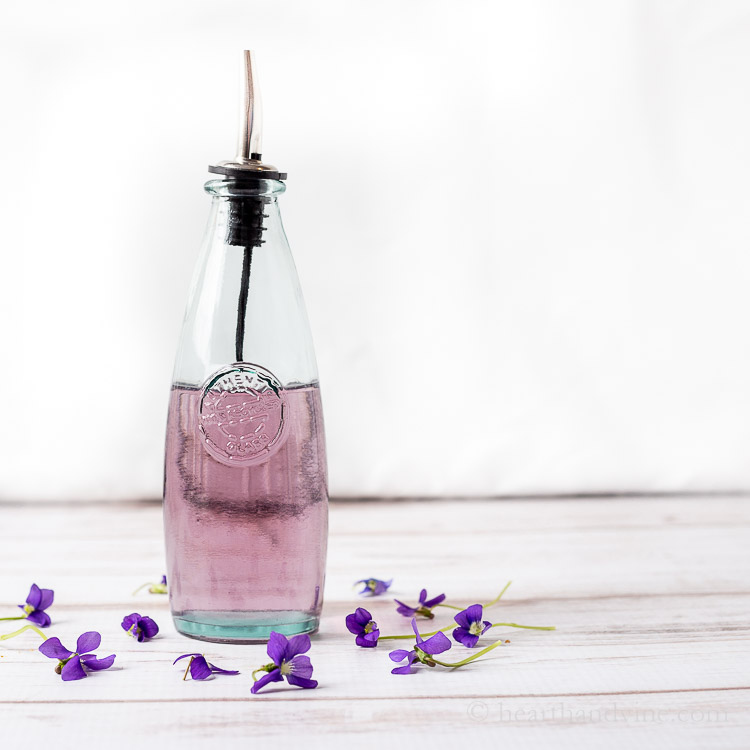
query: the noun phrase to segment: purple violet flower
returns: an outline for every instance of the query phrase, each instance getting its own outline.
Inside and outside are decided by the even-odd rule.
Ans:
[[[184,675],[183,680],[185,680],[189,671],[193,680],[206,680],[214,674],[238,675],[240,671],[222,669],[208,662],[202,654],[198,653],[189,653],[180,656],[172,663],[175,664],[182,659],[190,657],[190,661]]]
[[[50,626],[51,618],[44,610],[51,606],[54,600],[54,590],[48,589],[41,589],[34,582],[31,586],[25,605],[18,605],[26,614],[26,619],[42,628]]]
[[[358,592],[361,595],[377,596],[386,592],[392,584],[393,579],[386,581],[373,578],[363,579],[355,582],[355,586],[360,583],[364,584],[364,588]]]
[[[94,654],[90,653],[98,648],[101,642],[101,635],[95,631],[84,632],[78,639],[75,652],[70,651],[65,648],[57,637],[48,638],[40,645],[38,650],[44,655],[50,658],[58,659],[58,664],[55,669],[56,673],[61,674],[63,681],[70,681],[82,679],[87,677],[87,671],[97,671],[107,669],[111,666],[116,658],[114,654],[100,659]]]
[[[407,665],[391,669],[392,674],[410,674],[412,670],[412,664],[417,661],[433,668],[437,663],[429,657],[445,652],[451,648],[451,642],[441,631],[424,641],[418,631],[415,617],[412,617],[411,624],[416,636],[416,644],[412,651],[398,649],[389,653],[390,660],[397,662],[407,659]]]
[[[393,600],[399,605],[396,611],[406,617],[422,616],[431,619],[435,617],[431,610],[446,598],[445,594],[441,594],[427,601],[427,593],[426,589],[422,589],[420,593],[419,601],[417,606],[411,607],[398,600]]]
[[[318,681],[311,679],[313,667],[308,656],[301,655],[309,650],[311,645],[309,636],[305,634],[297,635],[289,639],[279,633],[271,631],[267,647],[267,653],[272,662],[254,671],[252,676],[261,671],[268,673],[255,681],[251,689],[251,693],[255,694],[270,682],[282,681],[285,676],[289,684],[305,688],[317,688]]]
[[[377,624],[372,619],[370,612],[363,608],[359,607],[355,612],[346,616],[346,627],[351,633],[356,635],[355,642],[359,647],[369,648],[377,646],[378,640],[380,633]]]
[[[122,628],[130,635],[135,638],[140,642],[150,639],[158,634],[159,628],[156,622],[152,619],[146,616],[142,616],[137,613],[132,613],[124,618],[121,624]]]
[[[454,639],[469,648],[474,648],[479,640],[480,635],[484,634],[492,625],[489,621],[482,621],[483,611],[483,607],[479,604],[475,604],[456,614],[454,618],[460,627],[453,630],[452,634]]]

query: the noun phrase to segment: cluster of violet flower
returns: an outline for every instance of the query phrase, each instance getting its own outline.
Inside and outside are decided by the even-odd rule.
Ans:
[[[393,662],[406,664],[391,669],[392,674],[411,674],[415,664],[453,668],[464,666],[509,641],[501,639],[457,662],[446,662],[435,658],[453,647],[445,632],[452,629],[453,640],[469,649],[474,649],[483,635],[493,627],[507,627],[554,631],[554,626],[531,626],[508,622],[492,622],[484,619],[484,610],[498,603],[509,586],[510,581],[496,598],[485,604],[474,604],[464,608],[446,603],[444,593],[429,599],[426,589],[421,590],[417,603],[412,606],[396,599],[396,612],[410,619],[413,634],[383,636],[368,610],[360,606],[345,618],[346,627],[355,637],[356,646],[373,649],[382,640],[415,639],[412,648],[391,650],[389,657]],[[58,661],[55,670],[65,682],[83,679],[91,672],[105,670],[112,666],[116,657],[115,653],[100,659],[95,653],[101,643],[101,635],[95,631],[86,631],[77,640],[75,651],[67,650],[58,637],[47,637],[40,629],[50,626],[52,620],[46,611],[54,602],[54,591],[32,584],[26,603],[19,605],[24,614],[0,620],[27,620],[28,624],[14,632],[0,636],[0,640],[11,638],[31,629],[44,639],[38,650],[43,654]],[[286,680],[291,685],[307,689],[315,688],[319,683],[312,678],[313,667],[309,657],[305,655],[312,645],[308,634],[287,637],[277,632],[271,632],[267,646],[267,654],[271,661],[252,672],[254,682],[250,692],[255,694],[271,683]],[[178,657],[173,664],[189,658],[183,679],[206,680],[216,675],[238,675],[240,670],[229,670],[211,664],[202,653],[188,653]],[[159,627],[153,619],[135,612],[123,618],[121,625],[124,631],[140,643],[151,639],[159,633]],[[458,610],[454,617],[454,623],[423,636],[417,625],[417,618],[434,619],[437,606]],[[372,597],[380,596],[388,591],[393,581],[371,578],[358,581],[354,585],[364,584],[359,594]],[[163,594],[167,592],[166,576],[160,582],[143,584],[135,593],[148,585],[150,593]]]
[[[483,605],[477,603],[465,608],[445,603],[446,594],[440,594],[429,599],[426,589],[421,590],[417,603],[413,606],[395,599],[396,612],[410,619],[415,641],[411,650],[397,649],[389,653],[389,658],[397,664],[406,660],[406,664],[392,669],[392,674],[411,674],[415,663],[433,667],[438,665],[451,668],[461,667],[488,653],[495,648],[511,642],[500,639],[479,651],[457,662],[445,662],[434,658],[452,648],[452,642],[444,633],[452,629],[453,640],[470,649],[475,649],[481,636],[494,627],[508,627],[541,630],[554,630],[555,626],[530,626],[507,622],[493,623],[484,619],[484,609],[498,603],[509,586],[510,581],[495,599]],[[401,635],[383,636],[369,611],[359,606],[354,612],[346,616],[346,627],[355,637],[356,645],[365,648],[375,648],[381,640],[412,639],[412,635]],[[438,606],[459,610],[454,617],[455,623],[426,634],[427,640],[420,634],[417,624],[417,618],[434,619],[434,609]],[[363,582],[364,587],[359,593],[363,595],[376,596],[386,593],[392,582],[371,578],[358,581],[356,585]]]
[[[64,646],[58,637],[47,637],[40,628],[48,628],[51,624],[51,618],[47,611],[54,601],[54,590],[41,588],[34,582],[24,603],[17,606],[25,613],[18,616],[0,618],[1,621],[16,620],[26,620],[28,624],[13,632],[0,636],[0,640],[6,640],[17,636],[29,630],[36,632],[44,640],[37,650],[44,655],[57,660],[55,672],[61,675],[63,681],[73,681],[86,678],[89,672],[105,670],[113,665],[116,655],[112,654],[100,659],[93,653],[101,644],[101,634],[96,631],[87,631],[78,637],[75,651],[71,651]],[[149,617],[134,612],[123,619],[121,626],[126,633],[140,642],[151,639],[158,634],[159,628],[156,622]],[[166,580],[163,576],[162,583],[166,593]]]
[[[96,631],[87,631],[77,638],[75,651],[66,648],[58,637],[47,637],[40,628],[47,628],[51,623],[51,616],[45,611],[54,603],[54,591],[32,584],[26,603],[18,606],[24,611],[21,616],[0,618],[0,620],[27,620],[28,624],[13,632],[0,636],[0,641],[15,637],[29,630],[36,632],[43,640],[38,650],[45,656],[56,660],[55,673],[60,674],[63,681],[76,681],[87,677],[90,672],[105,670],[112,666],[116,658],[115,654],[100,658],[94,653],[101,644],[101,634]],[[305,688],[316,688],[318,683],[311,678],[313,669],[309,657],[303,655],[311,646],[309,635],[299,635],[288,639],[282,634],[271,632],[266,652],[272,661],[252,673],[255,680],[250,692],[256,693],[268,683],[286,680],[289,684]],[[173,664],[189,657],[183,680],[190,674],[193,680],[204,681],[216,675],[238,675],[240,671],[223,669],[207,661],[204,655],[199,653],[188,653],[178,657]],[[151,618],[135,612],[123,618],[121,626],[126,633],[141,643],[155,637],[159,632],[158,624]],[[162,576],[161,583],[147,583],[137,589],[134,594],[148,585],[151,594],[167,594],[166,576]],[[259,672],[266,673],[259,680],[254,676]]]

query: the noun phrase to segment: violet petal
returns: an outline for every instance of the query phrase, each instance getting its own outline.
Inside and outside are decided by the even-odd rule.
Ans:
[[[375,630],[368,634],[360,634],[356,636],[355,641],[356,645],[362,647],[367,648],[371,648],[377,646],[379,635],[379,631]]]
[[[397,610],[398,613],[403,615],[409,617],[413,616],[416,612],[416,608],[407,605],[399,600],[395,599],[394,598],[394,602],[398,605]]]
[[[41,610],[35,610],[26,616],[26,620],[27,620],[43,628],[48,627],[51,623],[51,619],[49,615],[45,612]]]
[[[273,630],[270,634],[267,646],[267,654],[275,665],[280,665],[286,656],[288,644],[287,638],[283,635],[274,631]]]
[[[479,604],[475,604],[466,608],[464,611],[467,617],[470,622],[478,622],[482,620],[483,610],[483,606]]]
[[[290,661],[296,656],[307,652],[311,647],[311,642],[308,634],[300,634],[289,639],[288,644],[288,649],[284,659]]]
[[[80,657],[80,659],[83,665],[89,670],[98,671],[110,668],[115,661],[116,655],[113,654],[109,656],[101,658],[97,658],[94,654],[85,654]]]
[[[454,629],[452,635],[455,640],[468,648],[475,648],[480,636],[471,634],[466,628],[459,627],[459,628]]]
[[[397,649],[389,653],[389,657],[392,661],[397,662],[401,661],[405,658],[409,656],[410,652],[406,650],[402,649]]]
[[[386,592],[391,586],[393,579],[387,581],[372,578],[368,579],[363,579],[355,582],[355,586],[360,583],[364,585],[363,589],[358,592],[361,595],[368,594],[371,596],[377,596]]]
[[[414,616],[411,621],[411,625],[413,630],[415,634],[417,643],[420,644],[424,641],[423,640],[418,630],[416,623],[416,619]]]
[[[193,680],[204,680],[211,676],[212,672],[204,656],[198,654],[190,663],[190,673]]]
[[[282,681],[283,679],[279,669],[277,668],[259,678],[253,685],[251,688],[251,693],[255,694],[270,682]]]
[[[413,670],[410,664],[405,666],[393,668],[391,671],[392,674],[411,674]]]
[[[429,609],[433,608],[435,606],[440,603],[446,598],[446,594],[441,594],[431,599],[423,602],[423,606]]]
[[[185,658],[192,657],[198,657],[202,655],[198,653],[187,653],[189,654],[184,654],[178,657],[174,660],[173,665],[177,663],[179,661]]]
[[[101,635],[96,631],[89,631],[82,634],[77,640],[76,653],[82,654],[96,651],[101,643]]]
[[[299,655],[294,657],[291,661],[287,662],[289,666],[291,674],[304,678],[310,678],[313,672],[313,667],[309,657],[303,655]]]
[[[408,661],[407,665],[400,667],[395,668],[391,670],[391,674],[411,674],[413,670],[412,669],[412,665],[416,658],[416,653],[417,652],[413,651],[408,654]]]
[[[217,667],[214,665],[209,663],[209,668],[210,666],[212,674],[218,674],[235,675],[240,674],[240,670],[228,670],[221,668]]]
[[[82,679],[86,677],[86,673],[81,665],[81,657],[75,655],[62,667],[61,676],[63,681],[72,681]]]
[[[41,595],[40,601],[36,606],[37,609],[44,610],[51,606],[54,600],[54,590],[48,589],[40,589]]]
[[[41,590],[34,582],[31,586],[29,593],[26,600],[26,603],[35,609],[37,609],[42,597]]]
[[[150,617],[143,617],[139,622],[139,626],[142,630],[143,634],[147,638],[153,638],[158,634],[159,630],[158,624]]]
[[[359,606],[355,611],[354,616],[357,622],[363,626],[367,624],[372,618],[371,613],[367,610]]]
[[[133,613],[123,618],[121,625],[123,629],[127,632],[135,625],[137,628],[138,622],[141,616],[137,613]]]
[[[38,649],[41,653],[49,658],[54,658],[60,660],[66,659],[72,656],[75,653],[65,648],[58,637],[52,637],[47,639],[40,645]]]
[[[443,653],[451,648],[451,641],[443,632],[437,632],[436,634],[419,644],[419,648],[426,653],[432,655]]]
[[[377,596],[382,594],[386,592],[390,587],[394,579],[387,581],[377,580],[376,578],[376,584],[375,588],[372,593],[373,596]]]
[[[359,623],[356,617],[356,613],[351,614],[347,615],[345,620],[346,626],[350,633],[357,635],[364,631],[364,625]]]
[[[318,687],[318,682],[312,679],[300,677],[294,674],[289,674],[287,678],[288,683],[297,686],[310,689]]]

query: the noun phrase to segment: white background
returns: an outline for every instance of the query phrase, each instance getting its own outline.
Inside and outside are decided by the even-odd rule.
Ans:
[[[2,214],[0,499],[156,497],[161,491],[163,436],[172,364],[191,274],[208,212],[206,164],[235,155],[238,51],[256,49],[264,101],[264,156],[291,174],[281,209],[306,296],[318,353],[328,434],[331,490],[334,494],[481,494],[750,488],[750,353],[746,331],[750,317],[750,5],[744,2],[327,2],[231,0],[4,3],[0,12]]]

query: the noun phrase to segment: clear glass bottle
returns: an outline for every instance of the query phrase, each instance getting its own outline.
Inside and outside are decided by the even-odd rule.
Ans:
[[[285,175],[260,160],[258,102],[252,56],[245,52],[245,106],[238,158],[209,168],[220,176],[204,186],[213,199],[209,222],[188,305],[176,361],[169,410],[166,446],[164,504],[168,590],[176,630],[191,637],[218,642],[248,642],[266,639],[272,630],[289,635],[316,631],[322,604],[326,554],[328,497],[324,430],[315,356],[298,279],[276,201],[285,189]]]

